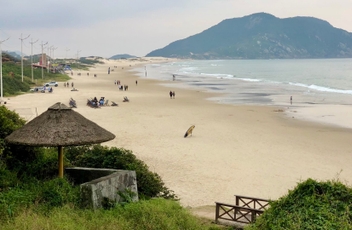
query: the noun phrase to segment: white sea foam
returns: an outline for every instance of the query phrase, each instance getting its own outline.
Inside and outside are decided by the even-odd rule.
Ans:
[[[218,84],[213,81],[220,81],[225,91],[231,93],[230,97],[236,98],[233,100],[228,100],[238,102],[240,97],[244,101],[255,101],[268,104],[267,100],[262,100],[263,95],[303,95],[319,97],[319,94],[323,94],[324,100],[330,97],[332,101],[339,97],[339,104],[341,97],[333,96],[332,94],[344,95],[348,96],[352,95],[352,80],[351,75],[352,63],[352,59],[320,59],[318,60],[309,59],[305,60],[210,60],[198,61],[191,60],[169,63],[163,63],[153,68],[148,76],[162,80],[172,81],[172,75],[175,74],[177,83],[192,84],[195,82],[202,82],[202,84],[197,84],[196,87],[202,87],[210,91],[213,89],[208,85]],[[307,101],[318,100],[318,99],[307,98]],[[259,100],[251,100],[256,96]],[[275,103],[275,101],[271,101],[270,103]]]

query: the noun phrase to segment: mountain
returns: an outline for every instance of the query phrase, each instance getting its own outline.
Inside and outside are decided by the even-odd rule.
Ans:
[[[116,55],[115,55],[109,58],[110,59],[116,60],[119,59],[124,59],[133,58],[137,57],[132,55],[126,54],[118,54]]]
[[[11,56],[17,59],[21,60],[21,52],[17,51],[4,51],[2,52],[6,53]],[[23,55],[25,55],[24,53]]]
[[[200,33],[181,40],[175,41],[163,48],[155,50],[147,54],[146,57],[157,56],[179,58],[208,59],[259,59],[282,58],[343,58],[352,57],[352,33],[334,27],[326,21],[311,17],[296,17],[280,19],[270,14],[264,13],[258,13],[240,18],[227,19],[212,27]]]

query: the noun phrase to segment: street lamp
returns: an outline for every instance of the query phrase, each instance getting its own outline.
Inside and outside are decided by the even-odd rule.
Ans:
[[[71,50],[67,48],[66,49],[65,61],[67,62],[66,58],[67,60],[67,51]]]
[[[21,41],[21,69],[22,83],[23,81],[23,55],[22,48],[23,44],[22,46],[23,43],[23,40],[27,39],[30,35],[26,36],[28,37],[22,38],[22,34],[21,32],[21,37],[19,38]]]
[[[42,75],[42,80],[44,75],[43,72],[44,72],[43,70],[44,66],[43,63],[44,59],[43,61],[44,58],[43,51],[45,45],[49,43],[47,41],[44,45],[42,40],[41,46],[42,50],[41,61]]]
[[[32,83],[34,81],[33,76],[34,75],[33,72],[33,44],[35,44],[39,39],[34,42],[32,40],[34,39],[31,38],[31,43],[30,41],[31,47],[31,69]]]

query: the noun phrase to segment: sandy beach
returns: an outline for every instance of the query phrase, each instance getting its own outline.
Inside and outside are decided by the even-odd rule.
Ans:
[[[174,191],[183,206],[190,207],[213,205],[215,201],[233,203],[235,194],[270,199],[276,199],[284,195],[299,182],[308,178],[323,180],[338,179],[347,184],[351,183],[352,167],[352,147],[349,143],[352,137],[352,129],[339,127],[333,122],[316,121],[304,120],[303,117],[315,117],[315,111],[329,109],[346,114],[343,106],[334,106],[297,111],[298,108],[286,107],[282,108],[261,106],[230,105],[218,104],[206,99],[215,96],[207,92],[163,86],[161,82],[143,77],[138,77],[130,70],[137,65],[168,60],[155,58],[136,61],[107,61],[87,71],[73,71],[72,81],[77,91],[73,91],[60,82],[53,93],[32,93],[9,98],[6,105],[10,110],[14,110],[28,121],[44,111],[56,102],[61,102],[68,105],[70,97],[76,100],[78,108],[73,109],[116,135],[116,139],[102,144],[131,149],[137,157],[147,163],[150,168],[161,176],[167,187]],[[102,97],[118,103],[118,107],[110,106],[94,109],[86,106],[87,98]],[[128,91],[120,91],[113,82],[118,79],[122,85],[129,85]],[[186,138],[182,137],[191,125],[195,125],[193,136]],[[170,99],[169,90],[176,91],[175,99]],[[122,102],[124,95],[129,98],[131,102]],[[108,74],[109,66],[112,71]]]

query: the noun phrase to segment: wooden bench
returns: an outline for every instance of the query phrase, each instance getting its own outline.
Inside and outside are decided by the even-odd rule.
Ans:
[[[269,200],[257,198],[235,195],[235,204],[228,204],[219,202],[215,202],[216,204],[215,222],[219,224],[219,220],[223,220],[228,221],[248,224],[249,223],[254,223],[257,217],[261,215],[269,205]]]

